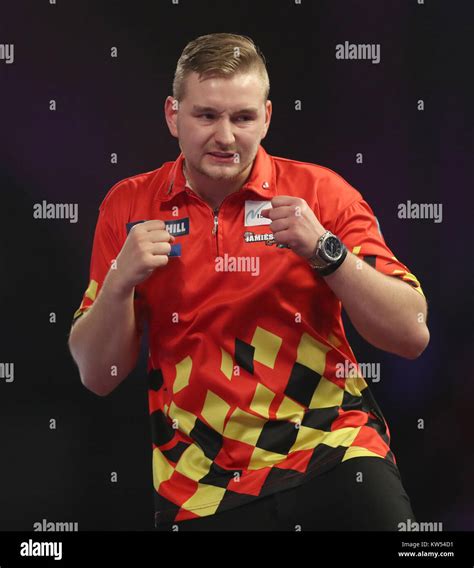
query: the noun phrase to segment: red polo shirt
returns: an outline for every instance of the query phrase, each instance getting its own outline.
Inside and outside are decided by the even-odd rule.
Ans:
[[[311,269],[306,261],[287,248],[276,245],[266,219],[259,216],[259,210],[276,194],[303,197],[324,227],[339,236],[349,249],[381,273],[403,279],[423,295],[419,282],[386,246],[373,212],[360,193],[332,170],[317,165],[268,155],[261,145],[245,186],[226,197],[216,212],[187,185],[182,171],[183,155],[154,171],[130,177],[113,186],[101,204],[92,253],[89,285],[73,321],[92,305],[114,258],[118,256],[132,223],[161,218],[176,239],[167,265],[156,270],[135,292],[137,321],[149,323],[148,384],[153,453],[156,523],[206,516],[298,484],[353,457],[374,456],[397,463],[390,449],[390,430],[361,373],[355,371],[357,362],[345,336],[341,316],[341,303],[324,280]]]

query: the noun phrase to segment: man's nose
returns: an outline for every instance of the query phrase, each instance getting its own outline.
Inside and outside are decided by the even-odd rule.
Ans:
[[[218,121],[215,133],[215,139],[218,144],[223,147],[227,147],[232,146],[235,140],[233,130],[233,126],[231,122],[225,119],[222,119]]]

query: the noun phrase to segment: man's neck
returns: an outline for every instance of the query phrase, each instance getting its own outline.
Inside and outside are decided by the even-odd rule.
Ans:
[[[183,160],[182,168],[188,187],[200,197],[213,209],[219,208],[223,200],[229,195],[239,190],[245,182],[248,176],[246,176],[245,180],[232,180],[234,183],[226,183],[218,181],[214,182],[214,187],[205,191],[197,187],[192,185],[187,172],[185,160]]]

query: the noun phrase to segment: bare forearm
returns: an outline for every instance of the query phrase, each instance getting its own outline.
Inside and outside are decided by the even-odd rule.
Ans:
[[[69,345],[71,353],[79,368],[81,379],[84,385],[96,394],[103,396],[109,394],[119,383],[123,381],[135,366],[139,351],[140,343],[136,328],[133,300],[133,289],[127,293],[117,288],[114,271],[110,270],[92,307],[75,324],[70,334]]]
[[[326,282],[341,301],[351,321],[361,336],[374,346],[410,359],[416,358],[425,348],[429,341],[429,332],[426,324],[427,308],[425,299],[408,284],[397,278],[391,277],[378,272],[358,257],[349,252],[342,265],[332,274],[324,278]]]

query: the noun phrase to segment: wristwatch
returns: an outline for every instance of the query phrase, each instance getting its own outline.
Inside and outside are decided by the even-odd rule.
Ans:
[[[315,269],[320,276],[327,276],[336,270],[343,262],[347,254],[347,249],[340,239],[334,234],[327,230],[323,234],[318,240],[314,251],[310,258],[308,258],[308,262],[313,269]]]

